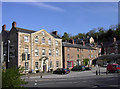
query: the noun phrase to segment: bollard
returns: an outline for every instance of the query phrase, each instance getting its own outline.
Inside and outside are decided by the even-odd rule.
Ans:
[[[42,75],[39,77],[42,78]]]
[[[35,85],[34,83],[35,87],[37,84],[37,80],[35,80]]]
[[[98,75],[98,71],[96,71],[96,75]]]

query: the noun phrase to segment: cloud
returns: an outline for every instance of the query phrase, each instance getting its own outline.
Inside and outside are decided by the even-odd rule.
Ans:
[[[65,9],[55,6],[51,5],[41,2],[38,2],[41,0],[23,0],[25,1],[21,0],[22,1],[19,0],[4,0],[1,2],[23,2],[21,1],[25,2],[25,4],[27,4],[37,6],[37,7],[42,8],[42,7],[50,10],[54,10],[60,12],[65,12]],[[31,4],[30,3],[26,3],[27,2],[31,2]]]
[[[65,9],[51,5],[41,2],[35,2],[31,4],[40,8],[44,8],[57,11],[60,12],[65,12]]]

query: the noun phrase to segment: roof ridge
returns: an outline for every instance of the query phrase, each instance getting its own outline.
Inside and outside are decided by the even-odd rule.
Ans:
[[[35,30],[31,30],[23,28],[18,27],[14,27],[16,28],[29,31],[34,31],[37,32]]]

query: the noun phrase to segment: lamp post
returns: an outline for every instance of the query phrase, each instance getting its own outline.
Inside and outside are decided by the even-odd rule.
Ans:
[[[9,57],[9,51],[10,47],[9,49],[10,45],[10,40],[8,40],[7,43],[7,57],[6,64],[6,68],[8,68],[8,62],[10,62]]]

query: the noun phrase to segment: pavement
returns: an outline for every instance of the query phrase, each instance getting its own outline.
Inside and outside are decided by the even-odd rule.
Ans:
[[[43,77],[41,78],[43,79],[56,78],[70,78],[81,77],[88,76],[92,76],[96,75],[96,68],[95,67],[91,69],[93,70],[79,71],[72,71],[68,74],[60,75],[62,74],[52,74],[51,72],[47,73],[39,73],[33,74],[29,74],[22,76],[22,80],[23,78],[28,79],[26,78],[35,79]],[[106,75],[106,68],[104,67],[100,67],[100,75]]]

